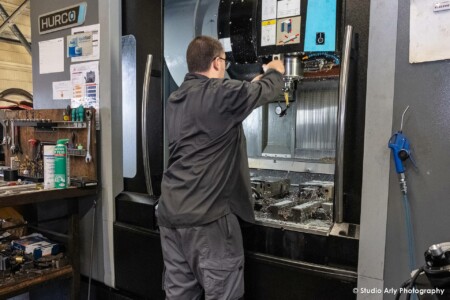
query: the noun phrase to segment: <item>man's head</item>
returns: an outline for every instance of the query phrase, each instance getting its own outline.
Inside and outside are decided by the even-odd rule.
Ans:
[[[191,41],[188,47],[186,57],[189,73],[199,73],[211,78],[223,78],[227,64],[224,50],[222,44],[217,39],[207,36],[198,36]]]

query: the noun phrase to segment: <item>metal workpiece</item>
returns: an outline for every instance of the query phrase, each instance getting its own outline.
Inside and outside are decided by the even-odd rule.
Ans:
[[[257,223],[271,227],[288,229],[293,231],[308,232],[323,235],[327,235],[332,224],[333,214],[332,204],[333,194],[333,182],[327,181],[315,181],[305,182],[295,185],[290,185],[290,180],[286,178],[265,177],[252,177],[251,181],[255,199],[255,214]]]
[[[360,236],[360,225],[356,224],[344,223],[334,223],[334,224],[331,229],[330,234],[332,236],[341,237],[350,239],[359,240]]]

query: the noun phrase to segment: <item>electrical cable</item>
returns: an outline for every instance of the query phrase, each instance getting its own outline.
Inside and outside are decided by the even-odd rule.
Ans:
[[[412,278],[409,278],[409,279],[402,283],[402,284],[398,292],[395,296],[395,300],[399,300],[401,296],[401,292],[400,291],[408,286],[409,286],[410,282],[411,282]]]
[[[414,275],[409,285],[409,290],[412,290],[418,277],[422,272],[423,274],[423,267],[420,267]],[[406,299],[406,300],[410,300],[413,293],[408,293]],[[418,298],[417,297],[416,293],[415,295],[414,293],[414,299]]]
[[[417,270],[412,278],[410,278],[403,283],[402,284],[400,288],[398,293],[396,293],[395,300],[399,300],[402,294],[401,291],[407,287],[408,287],[408,290],[412,290],[419,275],[423,273],[424,271],[424,267],[422,267]],[[413,293],[407,293],[407,295],[406,300],[410,300]],[[417,294],[414,294],[414,299],[416,299]]]

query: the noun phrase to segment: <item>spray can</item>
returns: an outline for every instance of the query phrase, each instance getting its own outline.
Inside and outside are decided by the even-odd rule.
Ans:
[[[54,187],[61,189],[67,188],[69,184],[68,179],[69,175],[67,171],[69,165],[67,153],[67,149],[66,145],[70,139],[61,139],[58,140],[54,150]]]

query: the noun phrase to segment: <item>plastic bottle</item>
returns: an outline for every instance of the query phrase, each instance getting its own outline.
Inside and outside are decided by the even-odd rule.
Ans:
[[[69,176],[68,171],[68,162],[67,149],[66,145],[69,141],[69,139],[61,139],[58,140],[54,150],[54,165],[55,163],[54,170],[54,187],[61,189],[67,188],[69,184],[68,180]]]

